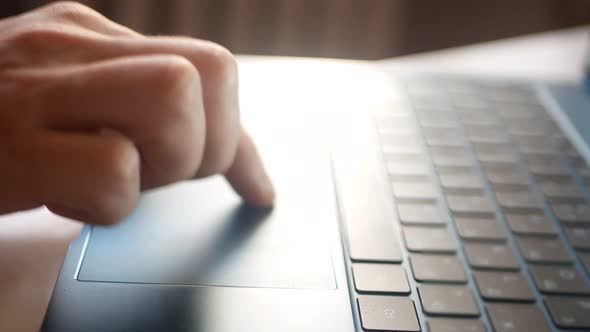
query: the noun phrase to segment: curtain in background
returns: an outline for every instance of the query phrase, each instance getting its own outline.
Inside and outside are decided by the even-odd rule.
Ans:
[[[388,57],[562,27],[590,23],[590,0],[507,0],[485,1],[457,0],[436,1],[426,0],[151,0],[81,0],[86,4],[114,20],[141,32],[149,34],[180,34],[212,40],[225,46],[235,53],[332,57],[371,59]],[[51,1],[35,0],[0,1],[0,14],[7,15],[35,7]]]

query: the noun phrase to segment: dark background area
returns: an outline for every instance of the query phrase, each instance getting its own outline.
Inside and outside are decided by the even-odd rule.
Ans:
[[[234,53],[374,59],[384,58],[549,30],[581,25],[590,24],[590,0],[507,0],[485,1],[460,0],[209,0],[87,0],[81,1],[112,19],[147,34],[182,34],[215,41],[226,46]],[[0,3],[0,16],[10,16],[52,1],[32,0],[5,0]]]

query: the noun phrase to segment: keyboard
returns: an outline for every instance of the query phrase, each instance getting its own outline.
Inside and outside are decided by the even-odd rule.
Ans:
[[[421,77],[405,79],[402,83],[404,93],[394,108],[376,110],[373,116],[389,184],[394,216],[388,223],[368,216],[361,221],[348,224],[346,242],[353,288],[351,295],[357,306],[360,327],[367,331],[425,331],[437,332],[460,331],[535,331],[590,330],[590,213],[589,194],[590,168],[549,114],[532,86],[525,83],[504,83],[452,78]],[[367,208],[366,213],[380,213]]]

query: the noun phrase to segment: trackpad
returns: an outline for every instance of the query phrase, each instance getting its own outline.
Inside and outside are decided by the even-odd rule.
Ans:
[[[114,227],[94,227],[89,236],[77,278],[81,281],[115,282],[190,285],[319,289],[336,289],[329,244],[327,240],[327,221],[313,217],[314,198],[300,195],[297,200],[288,193],[283,193],[285,201],[279,201],[273,210],[258,210],[244,206],[220,177],[201,181],[183,183],[149,193],[143,196],[138,208],[126,221]]]

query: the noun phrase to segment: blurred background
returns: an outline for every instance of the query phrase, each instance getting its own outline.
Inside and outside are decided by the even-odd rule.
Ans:
[[[363,59],[378,59],[543,31],[580,25],[590,24],[590,0],[504,0],[484,1],[462,0],[213,0],[86,0],[81,2],[97,10],[113,20],[146,34],[181,34],[215,41],[227,47],[234,53],[348,58]],[[52,1],[38,0],[1,0],[0,5],[0,16],[10,16]]]

